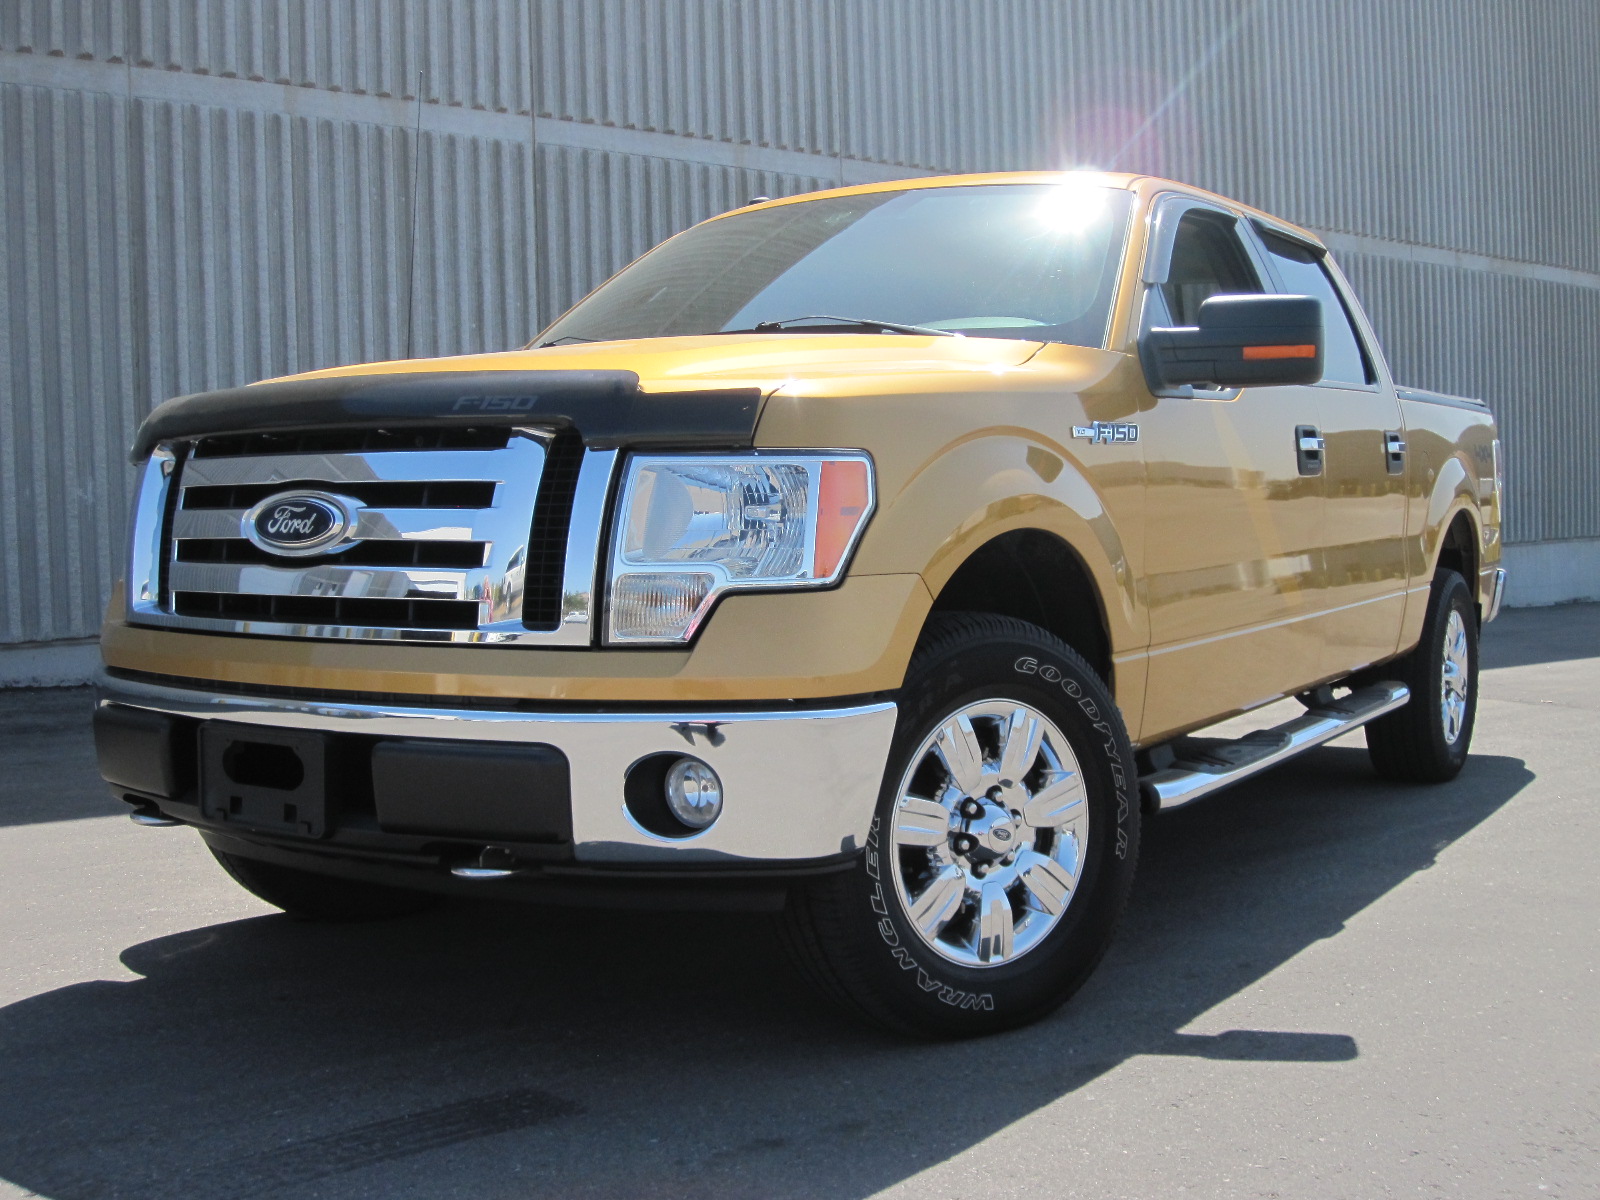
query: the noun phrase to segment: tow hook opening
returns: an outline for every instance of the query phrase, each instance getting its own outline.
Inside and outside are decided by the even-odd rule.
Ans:
[[[241,741],[233,741],[222,754],[222,766],[227,778],[234,783],[282,791],[294,791],[305,781],[305,767],[298,754],[290,746],[266,742]]]
[[[484,846],[475,856],[449,864],[450,875],[460,879],[475,880],[501,879],[515,875],[522,869],[522,865],[514,854],[507,848],[495,846]]]
[[[178,826],[184,823],[162,813],[155,803],[144,799],[132,796],[123,796],[124,801],[130,805],[129,819],[135,824],[146,827],[161,828]]]

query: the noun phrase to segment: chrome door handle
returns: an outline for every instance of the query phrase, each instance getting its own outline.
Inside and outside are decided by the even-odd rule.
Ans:
[[[1307,425],[1296,426],[1295,434],[1299,472],[1302,476],[1316,476],[1323,474],[1325,453],[1325,441],[1316,427]]]
[[[1384,434],[1384,444],[1387,470],[1389,474],[1394,475],[1403,474],[1405,465],[1405,457],[1407,445],[1401,432],[1387,431]]]

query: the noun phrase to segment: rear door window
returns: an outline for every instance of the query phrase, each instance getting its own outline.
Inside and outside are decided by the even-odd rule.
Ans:
[[[1372,373],[1343,301],[1336,289],[1320,256],[1310,248],[1263,230],[1261,237],[1281,287],[1280,294],[1312,296],[1321,302],[1324,326],[1324,382],[1362,386],[1373,382]]]

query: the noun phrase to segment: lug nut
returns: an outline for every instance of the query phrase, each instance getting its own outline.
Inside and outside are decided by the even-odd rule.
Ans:
[[[989,868],[988,864],[984,863],[978,863],[973,866],[972,870],[972,874],[977,877],[981,878],[987,875]]]
[[[983,804],[975,799],[968,798],[961,803],[960,810],[963,816],[968,819],[977,819],[983,815],[984,809]]]
[[[955,836],[952,841],[952,846],[956,853],[963,855],[969,854],[977,845],[977,839],[969,834],[962,833]]]

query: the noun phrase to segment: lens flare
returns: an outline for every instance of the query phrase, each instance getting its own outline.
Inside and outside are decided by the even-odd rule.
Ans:
[[[1053,233],[1064,235],[1080,234],[1092,227],[1105,211],[1108,198],[1106,188],[1078,183],[1067,183],[1054,188],[1041,202],[1036,210],[1036,215],[1041,224]]]

